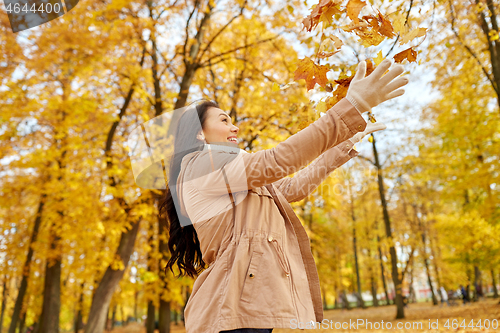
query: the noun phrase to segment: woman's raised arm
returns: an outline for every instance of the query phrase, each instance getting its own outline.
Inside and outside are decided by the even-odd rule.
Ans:
[[[233,193],[266,185],[274,182],[298,171],[329,149],[346,140],[366,128],[366,122],[354,106],[346,99],[342,99],[323,116],[307,127],[280,143],[276,147],[254,153],[244,154],[232,154],[225,151],[215,150],[198,152],[192,157],[186,156],[181,166],[186,168],[185,178],[180,182],[191,182],[189,185],[206,195],[218,195],[227,194],[227,183]]]

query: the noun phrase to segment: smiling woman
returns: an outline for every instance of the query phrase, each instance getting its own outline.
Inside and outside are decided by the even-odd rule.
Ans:
[[[392,63],[385,61],[365,79],[366,64],[362,63],[350,85],[347,96],[332,107],[319,119],[274,147],[253,153],[245,153],[232,139],[237,137],[238,127],[232,124],[230,116],[214,102],[206,101],[184,112],[179,120],[174,141],[173,159],[170,168],[169,183],[160,206],[160,219],[166,209],[168,220],[163,224],[170,227],[168,245],[171,257],[165,268],[179,267],[180,275],[198,275],[184,310],[186,333],[259,333],[270,332],[275,328],[292,328],[293,323],[301,322],[313,327],[323,320],[323,307],[319,279],[307,232],[289,203],[303,200],[318,187],[330,173],[358,154],[353,148],[354,143],[368,133],[386,128],[374,126],[369,127],[361,115],[386,100],[402,95],[403,90],[395,90],[408,82],[405,78],[390,81],[403,72],[402,66],[397,66],[381,77]]]
[[[237,134],[239,130],[238,126],[233,125],[231,118],[226,112],[217,107],[212,106],[208,108],[207,113],[206,120],[202,127],[203,128],[197,136],[198,139],[204,141],[208,144],[227,142],[231,142],[238,143]]]

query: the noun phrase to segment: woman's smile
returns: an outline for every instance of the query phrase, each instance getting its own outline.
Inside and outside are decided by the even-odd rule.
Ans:
[[[238,140],[237,135],[239,128],[233,124],[231,118],[228,113],[218,108],[212,107],[207,110],[208,115],[203,129],[204,138],[207,144],[214,143],[230,142],[238,144]]]

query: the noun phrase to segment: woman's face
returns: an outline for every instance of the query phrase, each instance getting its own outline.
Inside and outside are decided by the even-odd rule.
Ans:
[[[212,143],[229,142],[238,143],[236,135],[239,130],[239,128],[232,124],[232,121],[229,115],[224,111],[218,108],[210,107],[207,111],[207,117],[203,129],[203,133],[202,135],[198,134],[197,138],[203,141],[203,136],[204,134],[204,138],[208,144]]]

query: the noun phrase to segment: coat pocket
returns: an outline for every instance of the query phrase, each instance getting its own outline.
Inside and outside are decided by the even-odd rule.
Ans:
[[[250,303],[252,299],[253,293],[252,291],[255,283],[258,283],[255,281],[259,281],[263,282],[259,278],[260,274],[259,269],[259,265],[263,254],[262,252],[252,251],[252,253],[249,264],[248,270],[247,270],[242,290],[241,299],[242,301]]]

